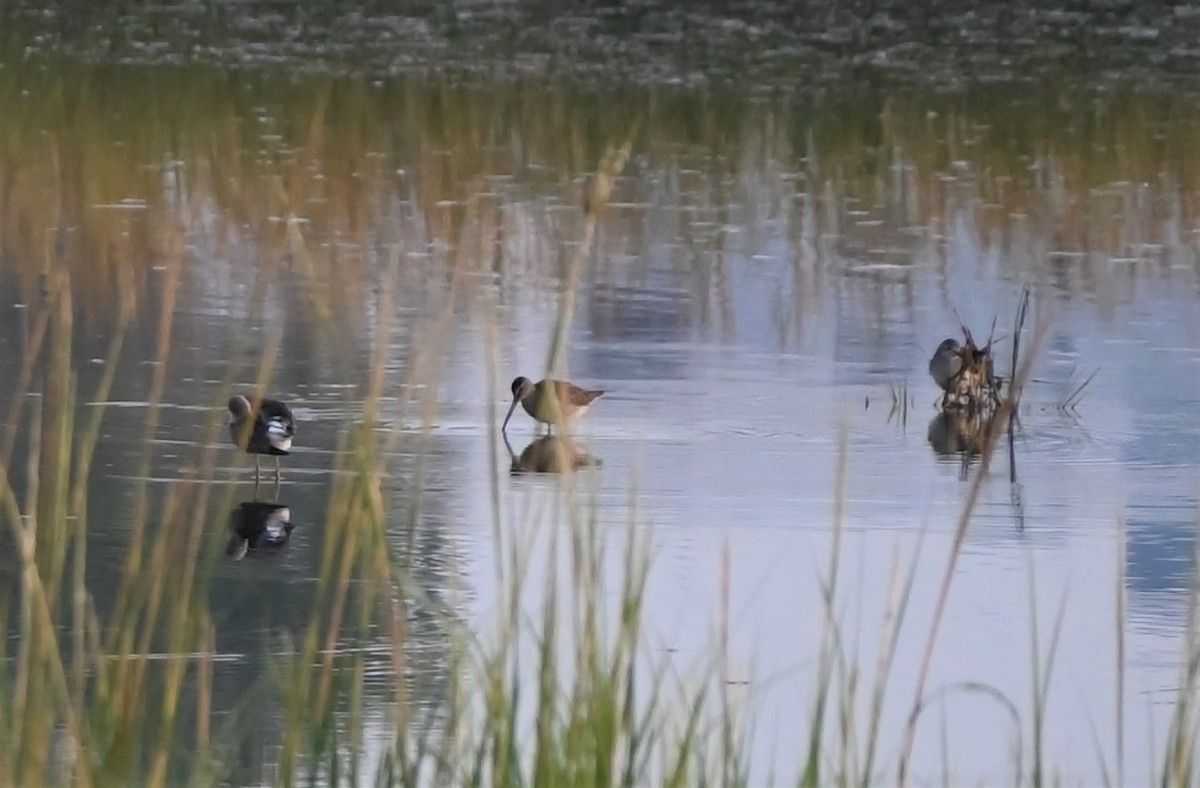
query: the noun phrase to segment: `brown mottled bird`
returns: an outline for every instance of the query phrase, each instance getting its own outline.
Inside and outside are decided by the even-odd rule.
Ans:
[[[534,383],[526,377],[520,376],[513,380],[511,387],[513,399],[502,426],[503,433],[518,403],[522,405],[527,413],[537,421],[547,425],[548,429],[555,425],[562,425],[582,415],[594,401],[606,392],[599,390],[588,390],[580,388],[566,381],[549,379]]]

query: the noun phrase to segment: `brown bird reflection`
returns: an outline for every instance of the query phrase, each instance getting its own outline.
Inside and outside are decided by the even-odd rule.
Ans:
[[[245,556],[249,550],[267,550],[280,548],[287,544],[294,526],[291,522],[290,508],[283,504],[255,501],[248,501],[238,504],[232,511],[229,522],[229,536],[225,549],[226,554],[239,560]]]
[[[510,474],[517,475],[526,473],[549,474],[558,474],[571,473],[582,468],[599,466],[601,461],[585,451],[576,443],[568,437],[553,435],[544,436],[533,441],[525,447],[519,456],[515,454],[506,436],[502,433],[511,461]]]
[[[958,409],[948,409],[937,413],[929,423],[927,436],[929,444],[938,455],[953,455],[964,454],[971,457],[978,456],[982,453],[990,425],[990,419],[980,414]]]

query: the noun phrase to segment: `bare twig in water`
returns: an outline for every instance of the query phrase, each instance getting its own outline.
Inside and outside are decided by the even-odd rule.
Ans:
[[[565,360],[566,343],[574,313],[575,300],[583,267],[592,249],[596,226],[601,213],[609,201],[616,180],[627,162],[637,130],[637,124],[633,124],[622,146],[610,148],[600,163],[596,173],[588,184],[585,199],[585,222],[582,237],[575,247],[570,260],[545,368],[547,377],[566,375]]]
[[[1027,316],[1030,296],[1029,287],[1024,287],[1014,321],[1011,364],[1010,369],[1010,378],[1015,378],[1016,372],[1018,368],[1021,336]]]
[[[988,339],[983,349],[990,354],[991,349],[995,336],[995,331],[997,323],[997,318],[994,316],[989,332]]]
[[[1064,385],[1065,394],[1056,404],[1057,409],[1063,411],[1074,411],[1082,398],[1084,391],[1100,370],[1098,365],[1091,373],[1081,379],[1076,377],[1077,368],[1073,370]],[[1081,380],[1076,385],[1075,380]]]
[[[899,415],[902,427],[907,425],[907,416],[909,400],[907,381],[896,382],[889,380],[888,384],[891,401],[891,406],[888,416],[889,421]]]
[[[953,313],[960,326],[960,329],[965,339],[967,344],[974,346],[973,335],[961,317],[956,308],[952,308]]]

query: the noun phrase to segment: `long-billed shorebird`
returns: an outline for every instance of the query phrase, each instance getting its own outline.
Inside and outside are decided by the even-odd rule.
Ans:
[[[235,445],[248,453],[255,455],[255,479],[258,480],[260,472],[259,455],[275,456],[276,471],[275,478],[278,483],[280,476],[280,456],[289,455],[295,431],[295,420],[287,405],[277,400],[264,398],[255,409],[249,399],[242,395],[234,395],[227,404],[231,415],[229,423],[230,436]]]
[[[578,387],[566,381],[549,379],[535,383],[522,375],[513,380],[511,387],[513,399],[502,426],[504,431],[517,405],[521,404],[527,413],[537,421],[547,425],[548,429],[556,424],[560,426],[584,414],[594,401],[606,392],[602,390],[589,390]]]

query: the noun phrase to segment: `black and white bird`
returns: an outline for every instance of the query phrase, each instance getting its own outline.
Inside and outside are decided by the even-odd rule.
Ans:
[[[242,395],[234,395],[227,404],[231,415],[229,423],[230,436],[235,446],[255,456],[256,469],[255,478],[257,482],[260,472],[259,455],[274,455],[276,463],[276,483],[280,477],[280,456],[289,455],[295,431],[295,420],[288,406],[280,401],[267,398],[262,399],[256,410],[248,398]]]

